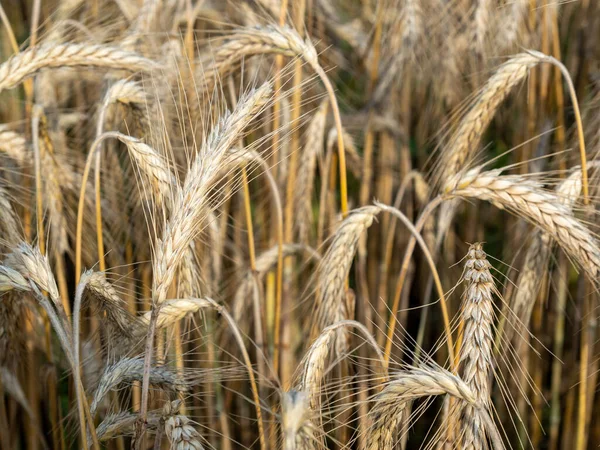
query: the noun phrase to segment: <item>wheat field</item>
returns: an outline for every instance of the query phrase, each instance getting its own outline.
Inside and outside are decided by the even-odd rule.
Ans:
[[[586,450],[600,447],[600,282],[600,171],[600,2],[593,0],[0,0],[0,449],[383,450],[515,449]]]

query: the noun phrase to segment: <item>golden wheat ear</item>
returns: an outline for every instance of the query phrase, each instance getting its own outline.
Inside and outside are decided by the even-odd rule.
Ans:
[[[471,389],[477,402],[484,405],[489,406],[491,401],[491,374],[494,369],[493,356],[494,308],[492,295],[495,290],[493,278],[490,272],[491,266],[480,243],[475,243],[469,249],[465,265],[463,278],[466,286],[461,309],[461,319],[464,327],[462,344],[459,355],[459,369],[462,379]],[[460,436],[462,448],[483,449],[486,444],[486,431],[479,411],[470,405],[463,405],[461,412],[461,432]]]
[[[116,47],[86,44],[48,44],[28,49],[14,56],[0,66],[0,91],[13,88],[39,71],[46,69],[54,69],[64,67],[91,67],[138,72],[139,71],[150,71],[159,67],[154,61]]]
[[[600,265],[600,247],[597,240],[591,231],[575,218],[571,210],[565,206],[559,195],[543,190],[539,182],[528,177],[513,175],[501,175],[501,169],[481,173],[481,168],[475,168],[465,174],[456,176],[444,187],[445,197],[450,198],[468,198],[485,200],[502,209],[507,209],[516,215],[524,218],[551,236],[561,247],[592,279],[596,278]]]

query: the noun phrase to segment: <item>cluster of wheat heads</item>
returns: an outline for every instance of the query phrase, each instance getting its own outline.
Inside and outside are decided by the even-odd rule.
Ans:
[[[0,450],[17,449],[316,449],[586,449],[600,446],[599,346],[597,281],[600,271],[600,242],[596,230],[600,138],[599,3],[593,0],[225,0],[0,0]]]

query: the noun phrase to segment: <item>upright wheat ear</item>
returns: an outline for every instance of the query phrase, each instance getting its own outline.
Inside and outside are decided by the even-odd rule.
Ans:
[[[465,267],[464,279],[467,284],[462,307],[462,319],[464,323],[464,333],[463,344],[460,355],[459,368],[463,380],[472,390],[478,403],[485,405],[490,403],[491,377],[493,366],[492,356],[493,346],[493,327],[494,315],[492,297],[492,293],[496,291],[490,270],[491,266],[487,259],[481,243],[477,243],[470,246]],[[471,405],[465,405],[462,410],[461,419],[461,448],[477,450],[486,448],[486,426],[479,411]]]

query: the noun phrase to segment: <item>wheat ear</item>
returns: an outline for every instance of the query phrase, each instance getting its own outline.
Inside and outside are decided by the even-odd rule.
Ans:
[[[82,175],[78,206],[75,251],[75,270],[77,282],[81,272],[81,263],[83,220],[88,178],[91,168],[92,162],[96,161],[96,213],[97,227],[101,222],[101,212],[99,194],[99,152],[103,141],[108,138],[116,138],[127,146],[130,156],[135,162],[143,173],[148,177],[154,187],[155,197],[158,203],[162,202],[164,198],[168,196],[176,182],[164,161],[152,148],[136,138],[117,132],[106,132],[97,137],[91,146]],[[99,250],[102,262],[103,260],[101,233],[98,237]]]
[[[441,156],[440,166],[441,170],[441,179],[443,183],[460,172],[471,155],[476,151],[484,133],[494,116],[498,108],[514,87],[524,79],[530,69],[540,62],[540,57],[528,53],[519,53],[501,66],[497,70],[488,80],[470,108],[462,119]]]
[[[327,113],[327,102],[323,102],[311,120],[306,131],[306,143],[301,155],[300,166],[298,170],[294,195],[294,202],[297,219],[295,224],[300,243],[304,243],[308,242],[313,213],[312,208],[312,198],[317,158],[322,152]]]
[[[465,265],[464,279],[467,284],[464,296],[461,315],[464,326],[463,342],[460,353],[459,368],[463,380],[470,387],[479,403],[486,405],[490,403],[491,381],[491,375],[493,368],[493,329],[494,315],[492,295],[496,290],[490,270],[491,266],[479,242],[470,246]],[[472,405],[464,405],[461,414],[462,431],[461,436],[461,448],[477,450],[484,450],[486,443],[486,430],[478,411]]]
[[[211,61],[207,70],[203,69],[202,78],[206,88],[212,86],[218,75],[222,75],[223,71],[229,69],[244,57],[259,54],[275,54],[301,58],[311,67],[321,80],[327,92],[333,112],[336,128],[338,132],[337,140],[340,175],[341,212],[345,215],[348,211],[347,196],[347,188],[345,150],[343,138],[343,129],[337,100],[333,86],[319,62],[316,50],[310,41],[303,41],[296,31],[288,27],[281,27],[270,25],[265,27],[247,28],[239,30],[233,35],[211,55]]]
[[[165,300],[167,292],[185,250],[197,232],[197,228],[206,216],[207,190],[215,180],[215,176],[219,174],[222,164],[227,161],[227,152],[237,140],[246,126],[261,110],[267,102],[271,92],[270,84],[266,83],[240,99],[234,111],[223,116],[207,138],[195,159],[187,175],[183,186],[176,196],[172,204],[173,213],[165,228],[163,239],[158,242],[153,263],[154,278],[153,283],[153,298],[159,303]]]
[[[170,326],[182,319],[189,314],[193,314],[203,309],[210,307],[211,303],[208,299],[198,298],[186,298],[182,299],[174,299],[164,301],[161,306],[156,323],[157,329],[162,329]],[[133,333],[141,337],[147,333],[151,318],[152,313],[149,311],[138,317],[137,321],[138,325]]]
[[[326,327],[311,345],[304,358],[302,364],[302,374],[296,390],[306,392],[308,396],[309,406],[314,412],[319,410],[321,390],[320,388],[324,377],[327,359],[331,351],[335,336],[337,331],[341,329],[352,327],[356,328],[364,337],[367,342],[372,346],[379,358],[384,379],[387,379],[387,370],[383,353],[373,337],[362,323],[352,320],[343,320]]]
[[[17,271],[25,278],[30,280],[48,293],[55,306],[63,318],[66,318],[61,302],[57,285],[48,260],[46,256],[42,255],[38,247],[33,247],[25,243],[21,243],[5,258],[5,265]]]
[[[188,302],[193,305],[197,312],[199,304],[202,308],[207,303],[220,314],[227,322],[231,331],[233,334],[242,354],[250,382],[257,418],[257,422],[261,444],[261,448],[265,446],[264,431],[260,400],[256,380],[249,355],[244,343],[243,337],[235,321],[228,311],[214,300],[209,298],[203,299],[184,299]],[[143,316],[143,322],[147,322],[153,331],[160,318],[161,312],[165,307],[169,313],[169,304],[167,300],[156,306],[147,314]],[[143,379],[143,388],[142,392],[146,392],[146,408],[147,406],[147,393],[150,380],[150,370],[148,353],[144,356]],[[181,317],[181,308],[173,308],[173,314],[165,317],[175,316],[178,321]],[[138,423],[138,427],[148,412],[141,408]],[[145,431],[145,426],[136,429],[136,433],[138,441]],[[154,334],[147,331],[147,335]],[[186,313],[191,312],[189,309]]]
[[[165,432],[170,444],[170,448],[173,450],[204,450],[200,435],[196,429],[192,426],[191,421],[187,416],[179,414],[168,418],[165,423]]]
[[[12,88],[41,70],[45,69],[67,67],[95,67],[136,72],[141,71],[150,71],[158,67],[156,63],[139,55],[113,47],[101,45],[81,44],[66,44],[49,43],[36,47],[30,48],[12,57],[0,66],[0,91]]]
[[[0,129],[0,152],[5,154],[20,165],[31,164],[31,157],[27,150],[27,146],[26,139],[21,134],[5,129]]]
[[[106,441],[120,435],[129,435],[133,433],[135,423],[139,418],[139,414],[125,411],[114,414],[108,414],[95,430],[100,441]],[[151,429],[156,428],[160,416],[154,412],[148,415],[148,424]]]
[[[0,218],[0,228],[3,232],[3,241],[10,245],[16,245],[20,239],[20,235],[18,223],[18,218],[12,206],[9,195],[0,185],[0,209],[3,212]]]
[[[540,287],[540,280],[547,269],[553,245],[550,235],[541,229],[536,229],[531,237],[526,251],[522,268],[518,275],[514,297],[511,303],[511,308],[518,321],[505,330],[506,316],[500,318],[496,340],[497,345],[503,337],[509,343],[514,337],[519,338],[529,325],[531,315]],[[579,197],[582,189],[582,172],[577,166],[568,177],[556,186],[555,193],[559,201],[570,210]],[[593,161],[590,166],[596,165]]]
[[[481,172],[477,169],[473,169],[465,174],[454,178],[444,189],[446,198],[458,197],[465,198],[476,198],[488,201],[500,208],[508,210],[526,219],[550,235],[563,249],[592,279],[596,278],[600,264],[600,250],[597,239],[581,222],[574,217],[571,210],[563,204],[560,197],[554,193],[543,190],[540,183],[527,177],[512,175],[502,175],[500,170]]]
[[[80,430],[84,443],[87,439],[86,434],[86,420],[93,428],[93,423],[83,388],[78,362],[78,353],[74,353],[73,333],[59,297],[55,281],[46,257],[42,255],[37,247],[34,248],[25,243],[20,243],[5,260],[5,264],[17,272],[28,281],[29,289],[39,304],[45,310],[59,340],[73,372],[78,403]],[[91,437],[95,450],[100,449],[95,430],[91,428]],[[43,294],[41,290],[48,292],[51,301]]]
[[[309,406],[308,396],[305,392],[297,391],[290,391],[283,394],[282,409],[282,430],[284,438],[283,450],[308,450],[314,448],[313,444],[314,440],[310,419],[311,410]]]
[[[395,375],[391,381],[383,384],[383,390],[374,397],[374,405],[369,413],[369,427],[365,441],[365,450],[392,450],[394,446],[403,414],[410,401],[423,397],[442,395],[450,395],[470,405],[475,405],[477,401],[476,393],[460,378],[442,369],[415,368]]]
[[[144,359],[141,357],[124,358],[111,365],[107,366],[102,375],[98,386],[94,394],[90,409],[91,413],[94,415],[100,403],[107,393],[121,383],[130,383],[134,381],[140,381],[143,375]],[[181,380],[177,373],[167,367],[151,366],[150,375],[150,383],[164,390],[179,392],[186,392],[189,388],[188,384]]]
[[[371,226],[374,218],[382,209],[377,206],[367,206],[352,211],[347,218],[343,220],[336,231],[330,247],[320,263],[317,276],[317,290],[315,324],[316,329],[320,330],[339,321],[352,318],[351,309],[354,305],[347,305],[345,281],[348,276],[357,248],[359,239],[363,232]],[[340,355],[346,352],[347,338],[343,329],[338,332],[337,349]]]
[[[111,327],[116,327],[121,335],[125,337],[132,337],[132,330],[133,318],[125,306],[125,302],[118,293],[112,284],[106,278],[104,272],[90,272],[86,287],[88,296],[94,299],[99,305],[102,312],[105,313],[106,322]]]

